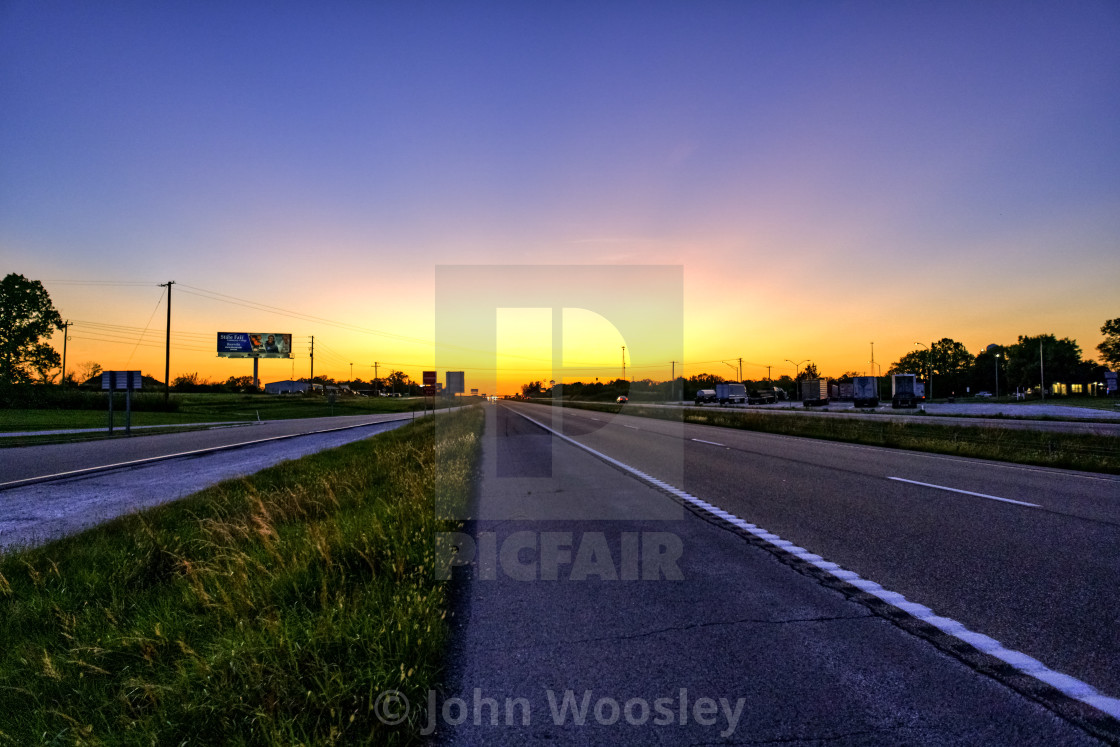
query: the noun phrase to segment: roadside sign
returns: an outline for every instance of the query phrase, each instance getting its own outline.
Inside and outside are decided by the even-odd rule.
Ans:
[[[423,371],[422,383],[425,387],[434,386],[437,382],[437,371]]]
[[[119,390],[138,389],[142,388],[142,376],[140,371],[107,371],[102,373],[101,381],[101,385],[102,390]]]
[[[107,371],[102,373],[102,389],[110,392],[108,399],[108,432],[112,435],[114,422],[113,417],[113,402],[116,390],[125,392],[126,415],[125,429],[126,435],[131,433],[131,392],[142,388],[142,375],[140,371]]]
[[[427,397],[428,396],[435,396],[435,385],[426,385],[422,387],[422,395]]]

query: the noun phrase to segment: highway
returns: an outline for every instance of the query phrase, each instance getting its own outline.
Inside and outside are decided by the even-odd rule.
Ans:
[[[1,451],[0,476],[0,550],[37,545],[129,513],[184,497],[226,479],[252,474],[275,464],[365,438],[410,422],[412,415],[390,414],[353,417],[274,421],[251,426],[148,436],[138,438],[13,448]]]
[[[879,423],[902,422],[961,427],[977,427],[1105,436],[1120,436],[1120,412],[1106,411],[1083,408],[1033,405],[1009,408],[1004,415],[984,405],[948,405],[940,403],[927,404],[925,414],[915,410],[891,410],[889,403],[873,412],[857,410],[849,403],[833,403],[825,408],[805,408],[800,402],[763,405],[729,404],[725,405],[707,404],[697,406],[690,401],[671,404],[651,403],[631,403],[646,407],[681,409],[727,410],[795,417],[816,417],[860,420]],[[602,405],[602,402],[585,402],[584,404]]]
[[[1069,744],[1095,736],[1120,741],[1120,552],[1120,478],[850,445],[527,404],[504,404],[490,411],[477,519],[466,531],[476,535],[480,556],[489,532],[498,560],[473,566],[462,594],[453,694],[527,698],[536,716],[549,713],[548,692],[592,690],[619,700],[675,695],[681,687],[715,700],[744,693],[750,703],[731,742]],[[719,741],[727,737],[675,722],[658,731],[592,719],[582,728],[538,720],[532,731],[470,722],[442,730],[447,743],[515,743],[526,736],[584,742]],[[642,532],[678,536],[681,580],[607,584],[585,572],[607,548],[618,559]],[[526,416],[598,454],[552,436],[521,416]],[[538,544],[504,553],[512,537],[522,544],[535,532]],[[535,583],[526,583],[523,566],[536,552]],[[683,495],[712,505],[712,509],[685,509]],[[615,575],[622,582],[636,572],[620,559]]]
[[[98,470],[121,464],[219,448],[227,448],[270,439],[280,439],[374,423],[410,420],[415,416],[411,413],[387,413],[383,414],[278,420],[214,427],[202,430],[80,442],[6,448],[0,451],[0,490],[25,481],[43,480],[66,473],[83,470]]]

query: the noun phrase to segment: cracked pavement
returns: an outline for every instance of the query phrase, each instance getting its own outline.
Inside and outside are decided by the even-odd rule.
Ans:
[[[435,727],[434,740],[442,744],[848,744],[1097,744],[1096,740],[1041,706],[786,565],[739,536],[693,514],[666,495],[573,446],[554,439],[500,405],[489,410],[476,514],[463,531],[475,544],[460,540],[455,631],[446,690],[431,697],[425,721]]]

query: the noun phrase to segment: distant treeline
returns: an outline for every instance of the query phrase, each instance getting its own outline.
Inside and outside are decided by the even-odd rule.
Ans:
[[[536,381],[522,386],[521,396],[527,398],[560,396],[565,399],[591,401],[615,401],[620,395],[639,401],[669,401],[694,399],[698,390],[714,388],[716,384],[727,381],[725,377],[709,374],[701,374],[687,378],[679,377],[674,381],[657,382],[647,379],[628,381],[619,378],[608,382],[574,382],[558,384],[551,388],[542,382]],[[775,380],[745,381],[748,389],[779,387],[789,392],[794,391],[794,382],[788,375]]]

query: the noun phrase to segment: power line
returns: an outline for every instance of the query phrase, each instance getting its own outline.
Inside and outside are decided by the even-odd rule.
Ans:
[[[130,363],[140,342],[150,326],[151,322],[159,308],[164,296],[164,292],[161,290],[161,295],[156,304],[142,333],[137,339],[136,344],[126,360],[126,367],[129,362]],[[168,287],[168,293],[171,288]]]
[[[40,282],[45,284],[64,285],[108,286],[158,286],[158,283],[141,281],[106,281],[84,280],[44,280]]]

